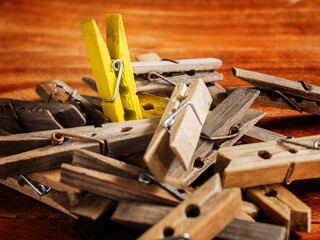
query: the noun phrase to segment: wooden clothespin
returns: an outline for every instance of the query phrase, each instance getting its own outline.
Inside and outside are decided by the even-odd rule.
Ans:
[[[253,202],[261,207],[260,217],[265,221],[275,224],[283,226],[287,229],[287,240],[289,237],[290,231],[310,232],[311,222],[311,209],[289,191],[280,184],[272,184],[256,187],[246,188],[245,197],[247,200]]]
[[[41,131],[53,129],[60,129],[66,127],[72,127],[83,126],[86,122],[85,118],[79,110],[74,105],[70,104],[55,103],[35,102],[21,100],[2,98],[0,101],[0,128],[7,131],[11,133],[30,132],[37,131]]]
[[[162,239],[171,236],[187,236],[191,239],[211,239],[217,235],[222,230],[242,211],[241,202],[241,193],[239,188],[221,189],[220,176],[216,174],[198,189],[186,200],[181,203],[160,221],[138,238],[139,240],[148,239]]]
[[[64,82],[59,80],[53,81],[46,81],[38,83],[36,88],[36,92],[45,102],[52,103],[69,103],[75,106],[80,110],[85,113],[86,117],[86,122],[91,125],[100,126],[105,123],[110,121],[106,117],[89,102],[81,95],[77,93],[77,90],[73,89]]]
[[[13,105],[13,99],[4,99],[5,103],[0,100],[0,128],[4,131],[9,134],[21,133],[25,132],[40,131],[52,129],[60,129],[64,127],[56,120],[48,109],[34,107],[32,110],[25,107],[17,107]]]
[[[235,76],[253,85],[262,91],[260,96],[256,100],[257,103],[279,107],[285,108],[294,109],[300,112],[304,111],[317,114],[320,114],[320,111],[318,103],[320,100],[320,87],[318,86],[308,84],[303,81],[293,81],[277,77],[264,74],[241,69],[233,68],[232,71]]]
[[[135,75],[136,84],[138,92],[155,91],[166,89],[173,89],[177,83],[183,83],[188,85],[195,81],[199,78],[203,79],[205,83],[212,83],[223,79],[223,75],[216,72],[216,70],[221,66],[222,62],[221,60],[213,58],[203,58],[201,59],[191,59],[175,60],[163,59],[159,61],[155,61],[135,62],[132,63],[132,68]]]
[[[249,109],[252,103],[259,93],[259,91],[254,89],[239,89],[229,96],[223,101],[212,111],[208,115],[202,129],[202,136],[199,141],[196,149],[192,157],[193,166],[189,169],[187,171],[175,162],[172,166],[168,175],[175,178],[179,182],[189,185],[209,167],[215,162],[217,155],[217,151],[212,149],[214,145],[228,146],[232,145],[249,129],[264,116],[264,112],[257,111]]]
[[[90,192],[116,200],[131,200],[155,203],[160,203],[170,205],[176,205],[182,199],[177,199],[176,196],[186,198],[180,194],[171,195],[176,191],[168,185],[164,185],[155,181],[145,170],[117,160],[87,151],[82,150],[75,153],[74,159],[72,163],[74,165],[66,164],[62,164],[61,177],[61,182]]]
[[[218,151],[218,158],[216,164],[216,170],[223,175],[223,184],[226,188],[235,186],[242,187],[249,187],[275,183],[288,182],[295,180],[314,178],[320,178],[320,173],[318,170],[320,166],[320,149],[319,145],[320,134],[315,136],[303,137],[292,140],[286,139],[280,139],[276,141],[249,144],[233,147],[220,148]]]
[[[81,27],[87,50],[92,69],[100,96],[103,100],[101,104],[104,113],[111,121],[116,122],[128,120],[137,120],[142,118],[139,101],[136,92],[135,84],[130,62],[130,58],[121,17],[119,14],[107,14],[106,19],[107,35],[106,37],[107,47],[94,20],[85,21],[81,23]],[[118,76],[114,73],[118,71]]]
[[[120,201],[118,205],[111,218],[112,221],[143,231],[145,231],[157,223],[174,209],[174,207],[155,204],[127,201]],[[241,220],[237,217],[220,232],[215,238],[222,239],[254,240],[284,240],[286,235],[286,230],[284,227],[260,222],[252,222]]]
[[[0,182],[5,185],[26,195],[44,203],[60,211],[69,215],[74,218],[83,217],[89,218],[95,220],[115,205],[114,201],[100,196],[89,193],[85,194],[84,197],[80,189],[60,182],[61,169],[55,169],[29,174],[26,176],[32,184],[40,189],[44,186],[51,189],[45,195],[39,195],[29,184],[18,177],[2,179]],[[41,188],[37,187],[42,185]]]
[[[137,229],[145,231],[146,230],[154,225],[163,218],[171,211],[175,208],[172,206],[166,206],[158,204],[152,204],[140,202],[120,201],[115,211],[112,216],[111,220],[115,221],[121,224],[127,225]],[[250,216],[250,221],[254,222],[253,217],[257,217],[259,209],[255,204],[244,201],[242,201],[242,207],[243,211],[235,218],[240,220],[242,216],[247,216],[248,220]]]
[[[144,160],[150,171],[158,180],[162,180],[168,171],[174,159],[178,157],[181,165],[186,169],[190,168],[192,155],[197,145],[203,124],[207,115],[212,99],[202,79],[199,79],[188,87],[183,84],[177,84],[172,95],[165,111],[162,117],[144,156]]]
[[[247,188],[245,196],[250,201],[260,205],[261,207],[261,217],[269,222],[284,226],[287,230],[287,239],[289,236],[290,230],[295,231],[309,232],[311,227],[311,209],[299,199],[280,184],[270,184],[272,185],[267,185],[256,187]],[[241,140],[252,143],[269,141],[286,138],[286,136],[258,127],[252,127]]]
[[[1,159],[0,168],[0,178],[17,175],[52,169],[60,167],[62,163],[67,163],[72,161],[72,152],[78,149],[86,149],[104,154],[108,154],[112,156],[126,155],[138,152],[144,151],[147,147],[150,140],[158,123],[159,119],[145,119],[118,123],[109,123],[96,128],[92,126],[88,126],[64,129],[59,131],[55,130],[0,136],[0,155],[5,155],[14,154]],[[52,146],[51,143],[56,144],[62,144]]]
[[[216,149],[211,149],[205,156],[205,154],[200,157],[195,158],[194,159],[195,155],[193,156],[194,160],[193,165],[190,169],[186,171],[180,166],[174,164],[170,170],[169,176],[175,179],[181,184],[189,185],[193,182],[206,170],[216,162],[217,157],[218,153]],[[240,126],[239,131],[235,133],[237,135],[232,138],[226,140],[220,143],[219,147],[223,147],[230,146],[234,145],[239,139],[263,117],[265,113],[256,110],[248,109],[244,117],[236,123]],[[202,138],[198,141],[202,143]],[[198,146],[200,146],[199,142]]]

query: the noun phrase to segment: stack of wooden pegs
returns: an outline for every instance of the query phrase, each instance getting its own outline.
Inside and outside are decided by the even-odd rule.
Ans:
[[[99,97],[81,95],[65,83],[57,80],[38,83],[36,91],[44,102],[32,102],[9,99],[1,99],[0,129],[0,154],[5,156],[0,163],[0,182],[61,211],[76,219],[90,219],[95,223],[106,216],[113,221],[139,230],[141,235],[138,239],[211,239],[215,237],[222,239],[257,239],[265,240],[289,238],[290,231],[310,231],[312,210],[279,183],[310,178],[319,178],[320,157],[319,136],[312,136],[293,140],[279,134],[254,126],[266,113],[249,108],[253,102],[276,103],[275,95],[282,97],[280,107],[296,107],[304,111],[319,113],[320,92],[318,87],[233,68],[234,75],[255,84],[256,88],[225,89],[216,82],[224,77],[216,71],[223,63],[215,58],[175,60],[161,59],[156,53],[139,55],[137,62],[131,64],[123,26],[120,14],[107,14],[106,18],[107,34],[106,46],[94,20],[84,21],[81,25],[95,80],[87,77],[82,79],[92,88],[99,92]],[[264,100],[270,95],[270,101]]]

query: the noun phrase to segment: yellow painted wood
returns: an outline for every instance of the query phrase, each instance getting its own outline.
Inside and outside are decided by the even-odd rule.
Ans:
[[[130,58],[124,29],[121,16],[120,14],[106,14],[106,37],[107,47],[109,51],[111,59],[118,59],[122,60],[124,64],[123,68],[122,77],[119,90],[125,114],[124,116],[125,120],[135,120],[142,119],[142,115],[141,111],[138,97],[136,94],[136,89],[134,77],[132,70]]]
[[[142,94],[140,94],[138,95],[141,107],[141,110],[143,118],[157,118],[162,117],[163,114],[169,101],[170,100],[159,96],[158,96],[146,93]]]
[[[112,99],[117,80],[116,74],[112,67],[112,63],[107,47],[94,20],[93,19],[81,22],[81,27],[87,50],[93,73],[96,83],[100,98],[105,99]],[[102,101],[102,108],[105,116],[109,118],[113,122],[120,122],[125,121],[123,104],[122,103],[119,92],[118,93],[114,102],[106,102]]]

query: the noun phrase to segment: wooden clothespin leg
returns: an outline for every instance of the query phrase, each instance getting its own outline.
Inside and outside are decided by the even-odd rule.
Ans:
[[[81,26],[89,57],[100,98],[102,98],[102,107],[104,114],[114,122],[129,120],[133,120],[142,119],[138,97],[135,94],[136,91],[134,83],[134,79],[130,63],[129,55],[126,43],[124,32],[120,15],[107,15],[106,19],[107,27],[107,35],[108,49],[105,44],[97,26],[94,20],[82,21]],[[116,57],[115,61],[111,61],[113,57]],[[115,73],[116,70],[118,73],[118,79]]]
[[[190,168],[193,153],[197,146],[199,139],[203,123],[207,115],[212,99],[202,79],[199,79],[187,88],[185,84],[177,84],[172,95],[165,111],[155,132],[144,157],[145,162],[151,172],[158,180],[162,180],[168,171],[175,158],[178,158],[182,166],[186,169]],[[165,123],[174,123],[171,125]],[[176,115],[174,119],[174,114]]]
[[[130,57],[128,48],[123,24],[122,19],[120,14],[106,14],[106,37],[107,47],[109,51],[111,59],[118,59],[123,62],[122,79],[121,79],[119,91],[124,109],[124,116],[125,120],[135,120],[142,119],[142,114],[140,108],[139,100],[136,94],[137,90],[136,91],[135,81],[131,65]]]

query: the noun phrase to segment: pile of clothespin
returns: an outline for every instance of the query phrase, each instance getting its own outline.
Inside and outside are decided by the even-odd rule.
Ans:
[[[0,162],[0,182],[61,211],[76,219],[81,218],[97,221],[107,214],[112,221],[141,230],[141,236],[137,239],[184,239],[201,240],[217,238],[254,240],[288,239],[290,231],[310,231],[311,209],[280,184],[302,179],[320,178],[320,135],[294,139],[254,126],[266,113],[249,108],[253,102],[320,114],[320,87],[236,68],[232,70],[235,76],[254,85],[254,87],[223,88],[216,82],[224,78],[217,71],[223,62],[215,58],[178,60],[162,59],[156,54],[143,54],[138,57],[138,62],[131,63],[121,16],[117,14],[106,14],[107,37],[105,43],[94,20],[84,21],[81,26],[94,78],[83,77],[83,81],[99,92],[99,97],[81,95],[62,81],[46,81],[38,84],[36,91],[44,102],[31,102],[26,100],[0,99],[0,155],[6,155]]]

